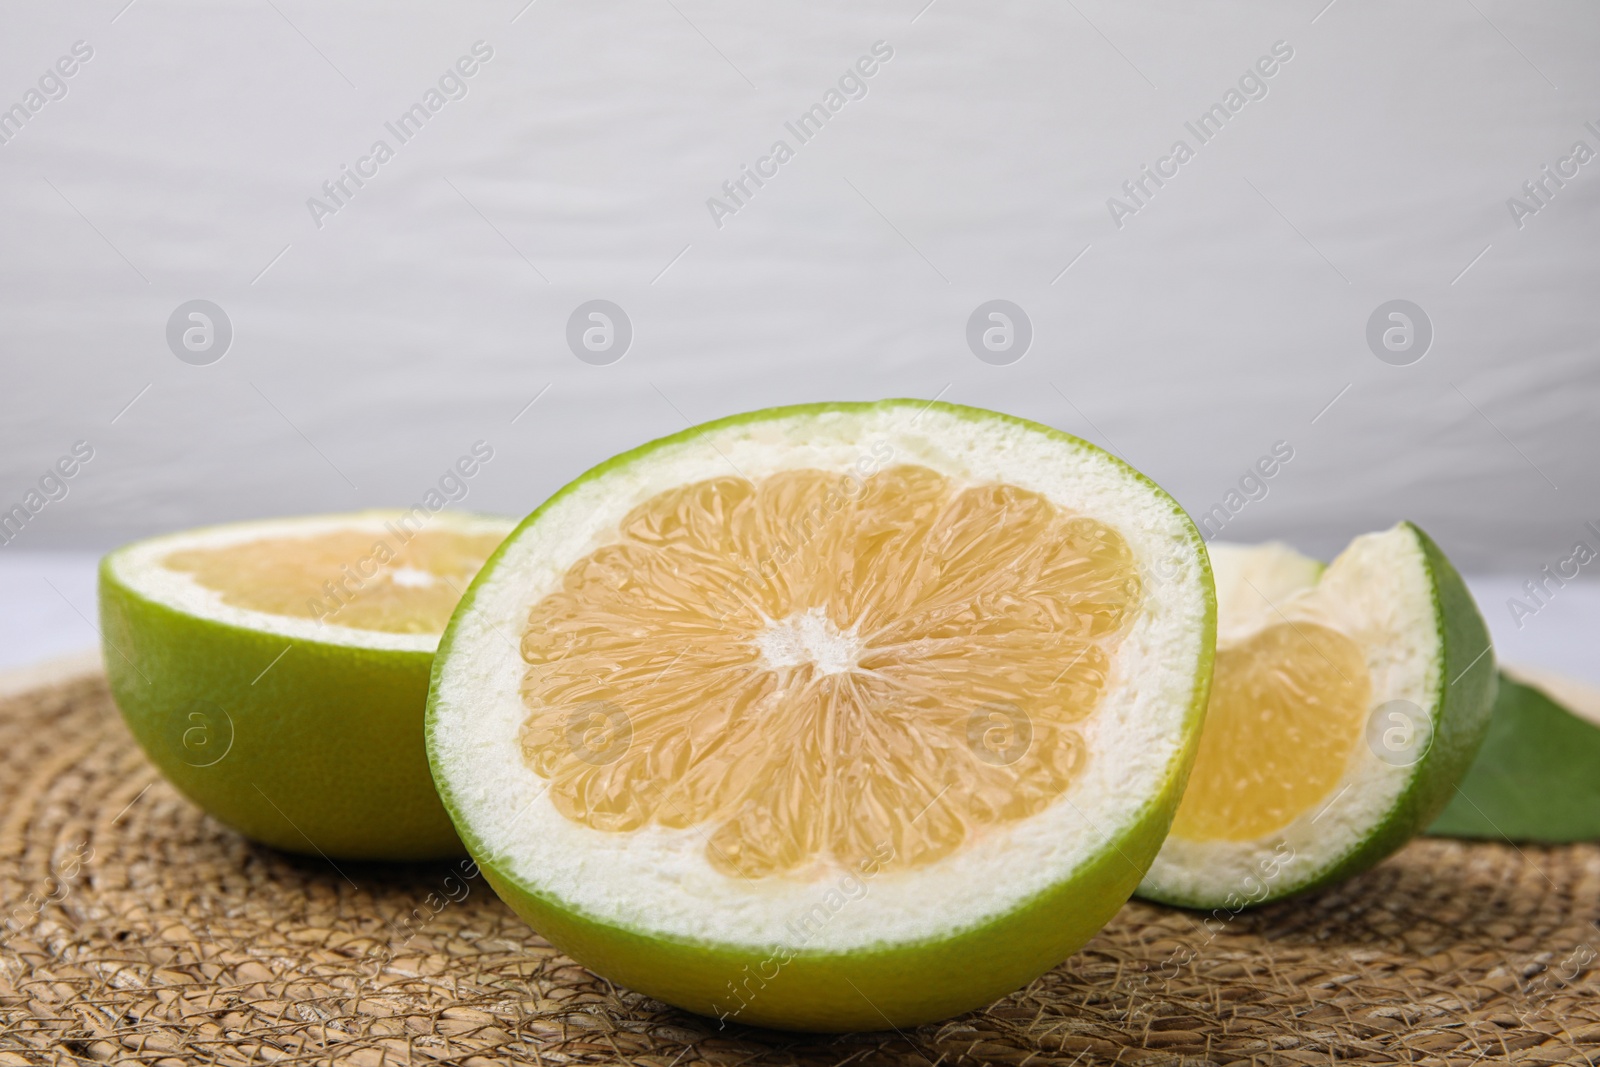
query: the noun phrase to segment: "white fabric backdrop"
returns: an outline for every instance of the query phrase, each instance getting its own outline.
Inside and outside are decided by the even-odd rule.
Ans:
[[[95,454],[2,552],[100,548],[156,531],[233,518],[414,502],[477,440],[495,449],[461,506],[520,514],[594,462],[643,440],[740,409],[821,399],[935,395],[1040,419],[1115,448],[1200,514],[1281,440],[1294,457],[1226,526],[1229,540],[1284,537],[1317,554],[1405,516],[1423,524],[1466,569],[1529,578],[1599,522],[1600,161],[1583,166],[1519,227],[1506,201],[1582,141],[1600,151],[1600,8],[1493,0],[1385,5],[1353,0],[1212,5],[1077,3],[738,4],[721,0],[420,4],[94,2],[11,4],[0,17],[0,107],[41,102],[0,147],[0,509],[11,508],[79,440]],[[997,297],[1022,306],[1035,333],[1023,359],[994,367],[969,352],[965,324],[978,303]],[[565,341],[568,315],[595,297],[621,305],[635,333],[624,359],[601,367],[578,360]],[[1367,318],[1396,297],[1421,305],[1436,334],[1421,362],[1393,367],[1368,351]],[[233,325],[226,356],[204,367],[179,361],[165,338],[169,315],[193,298],[216,302]],[[880,41],[893,54],[806,144],[786,129]],[[1206,144],[1186,129],[1276,45],[1292,53]],[[479,42],[492,53],[404,144],[386,129]],[[1106,202],[1182,138],[1194,153],[1119,229]],[[781,138],[795,153],[719,227],[706,203]],[[319,227],[306,203],[382,138],[394,154]],[[93,54],[58,84],[47,72],[79,42]]]

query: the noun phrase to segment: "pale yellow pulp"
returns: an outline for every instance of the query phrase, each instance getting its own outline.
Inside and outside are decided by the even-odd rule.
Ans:
[[[1327,799],[1343,776],[1352,751],[1362,734],[1372,689],[1363,652],[1350,638],[1326,626],[1300,622],[1275,624],[1218,653],[1209,706],[1196,762],[1171,831],[1174,836],[1194,840],[1252,841],[1282,829],[1307,810]]]
[[[347,628],[405,634],[441,634],[467,584],[504,537],[500,533],[472,534],[442,529],[417,531],[405,542],[391,530],[383,533],[345,528],[301,536],[277,536],[227,545],[179,550],[161,560],[166,569],[187,573],[200,585],[218,593],[226,605],[277,615],[313,619]]]
[[[926,467],[896,466],[863,479],[801,468],[758,479],[722,477],[660,492],[625,516],[614,540],[571,565],[560,588],[533,605],[522,641],[525,662],[523,752],[561,813],[578,823],[604,831],[704,827],[706,859],[720,872],[749,877],[803,873],[822,864],[916,867],[946,856],[989,828],[1034,815],[1062,794],[1085,757],[1080,725],[1102,700],[1116,647],[1140,608],[1141,586],[1133,554],[1119,533],[1091,516],[1071,514],[1039,494],[1001,483],[961,487]]]

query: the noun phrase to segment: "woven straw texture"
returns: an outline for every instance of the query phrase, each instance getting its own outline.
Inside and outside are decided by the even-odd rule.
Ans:
[[[1133,902],[1078,956],[986,1010],[914,1030],[820,1038],[718,1026],[599,979],[545,945],[476,879],[447,864],[400,867],[348,865],[284,855],[253,845],[206,817],[159,779],[124,729],[99,676],[87,675],[0,698],[0,884],[9,920],[0,959],[0,1062],[245,1063],[711,1063],[1100,1064],[1600,1062],[1600,847],[1530,848],[1424,840],[1343,887],[1253,912],[1214,918]]]

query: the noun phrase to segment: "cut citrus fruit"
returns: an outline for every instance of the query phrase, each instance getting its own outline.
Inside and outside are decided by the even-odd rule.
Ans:
[[[1425,827],[1450,800],[1485,734],[1495,690],[1494,658],[1483,621],[1460,578],[1432,541],[1411,523],[1358,538],[1327,568],[1276,543],[1252,547],[1211,544],[1218,605],[1217,649],[1212,691],[1197,759],[1166,842],[1139,891],[1141,896],[1178,905],[1236,910],[1346,878],[1378,862]]]
[[[985,411],[921,400],[770,409],[701,426],[614,458],[565,487],[520,526],[467,592],[441,643],[429,705],[428,744],[440,792],[467,846],[501,896],[551,942],[597,972],[690,1010],[747,1023],[811,1030],[881,1029],[941,1018],[1013,991],[1079,948],[1125,901],[1159,846],[1193,751],[1210,674],[1214,601],[1202,542],[1186,515],[1150,481],[1089,444],[1045,427]]]
[[[110,688],[132,732],[161,771],[199,806],[249,837],[283,849],[342,858],[415,859],[458,854],[462,848],[432,786],[422,738],[422,719],[434,649],[461,592],[513,525],[508,520],[427,512],[420,506],[409,512],[376,511],[213,527],[140,541],[107,555],[100,569],[100,607]]]

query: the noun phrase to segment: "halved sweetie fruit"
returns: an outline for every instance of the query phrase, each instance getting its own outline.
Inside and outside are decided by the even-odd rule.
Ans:
[[[1496,669],[1487,629],[1461,579],[1434,543],[1417,527],[1404,522],[1387,531],[1359,537],[1327,568],[1280,545],[1210,545],[1218,602],[1216,665],[1200,752],[1166,842],[1138,892],[1145,898],[1192,907],[1239,909],[1338,881],[1374,865],[1423,829],[1450,801],[1484,737],[1495,692]]]
[[[710,423],[618,456],[563,488],[519,527],[467,592],[442,641],[429,706],[428,745],[441,795],[469,849],[501,896],[545,938],[599,974],[690,1010],[740,1023],[823,1031],[889,1028],[939,1019],[1010,993],[1077,950],[1126,900],[1159,846],[1192,755],[1210,675],[1214,602],[1203,544],[1183,511],[1149,480],[1092,446],[1046,427],[974,408],[901,400],[772,409]]]
[[[408,512],[376,511],[218,526],[144,540],[112,552],[101,563],[99,593],[104,655],[111,691],[135,737],[165,776],[202,809],[251,838],[279,848],[333,858],[418,859],[460,854],[461,846],[433,788],[421,733],[434,649],[462,591],[514,524],[504,519],[430,512],[420,505]]]

